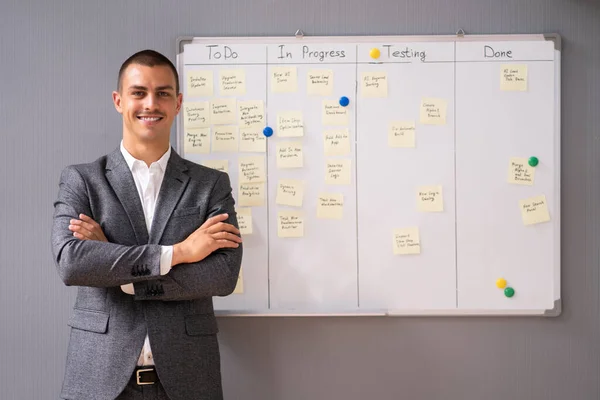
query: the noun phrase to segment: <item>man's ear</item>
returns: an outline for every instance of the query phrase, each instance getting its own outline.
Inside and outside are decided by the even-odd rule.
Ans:
[[[182,93],[179,93],[177,96],[177,114],[179,113],[181,108],[183,96]]]
[[[115,107],[118,112],[122,114],[121,100],[121,96],[119,92],[115,91],[113,91],[112,94],[113,102]]]

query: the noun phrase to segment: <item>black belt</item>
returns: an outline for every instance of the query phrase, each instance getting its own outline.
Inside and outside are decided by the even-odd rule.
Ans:
[[[150,385],[155,384],[159,379],[156,370],[154,366],[140,366],[135,368],[134,375],[137,385]]]

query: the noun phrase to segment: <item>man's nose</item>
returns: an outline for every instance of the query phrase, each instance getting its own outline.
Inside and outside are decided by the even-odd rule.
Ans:
[[[158,102],[158,98],[155,94],[150,93],[146,96],[144,105],[146,110],[153,110],[156,106]]]

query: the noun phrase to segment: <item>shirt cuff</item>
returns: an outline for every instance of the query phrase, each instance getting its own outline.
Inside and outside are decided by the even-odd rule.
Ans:
[[[173,246],[161,246],[160,269],[160,275],[165,275],[170,272],[171,268],[173,253]]]
[[[135,295],[134,287],[132,283],[129,284],[121,285],[121,289],[124,293],[132,295]]]

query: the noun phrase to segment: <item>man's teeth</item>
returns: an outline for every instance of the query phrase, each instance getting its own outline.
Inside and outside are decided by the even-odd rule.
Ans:
[[[141,120],[146,121],[157,121],[162,118],[159,117],[139,117]]]

